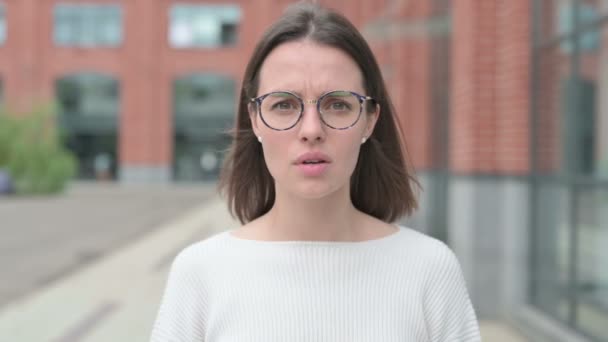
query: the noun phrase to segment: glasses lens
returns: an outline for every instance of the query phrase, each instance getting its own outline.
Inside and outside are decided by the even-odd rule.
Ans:
[[[336,91],[328,94],[323,97],[319,105],[321,114],[324,122],[329,126],[340,129],[350,127],[357,121],[361,111],[361,105],[357,96],[349,92],[343,91]]]
[[[299,99],[293,95],[288,93],[276,92],[278,93],[272,93],[263,99],[261,106],[261,114],[266,124],[275,129],[287,129],[294,125],[298,119],[302,109],[302,105]]]

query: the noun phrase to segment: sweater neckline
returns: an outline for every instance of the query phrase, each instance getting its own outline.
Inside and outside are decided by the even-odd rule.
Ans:
[[[231,233],[237,229],[232,229],[224,232],[226,239],[236,243],[261,246],[364,246],[380,244],[386,242],[396,239],[404,230],[404,228],[398,225],[394,224],[397,229],[397,231],[381,237],[373,239],[358,241],[329,241],[321,240],[317,241],[313,240],[280,240],[276,241],[270,240],[263,240],[249,239],[238,237]]]

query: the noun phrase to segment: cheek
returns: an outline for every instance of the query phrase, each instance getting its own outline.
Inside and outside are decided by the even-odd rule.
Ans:
[[[356,142],[349,146],[349,150],[344,155],[349,157],[348,158],[345,162],[345,166],[348,170],[349,176],[351,175],[355,168],[358,160],[358,158],[360,151],[360,145]]]
[[[347,173],[349,177],[354,170],[357,163],[360,150],[361,143],[360,138],[361,134],[353,132],[348,132],[352,134],[350,134],[339,137],[336,151],[336,157],[340,164],[340,168],[342,172]]]
[[[289,164],[288,142],[289,138],[280,134],[264,134],[263,141],[263,152],[265,161],[268,169],[273,178],[277,178],[280,174],[284,172]]]

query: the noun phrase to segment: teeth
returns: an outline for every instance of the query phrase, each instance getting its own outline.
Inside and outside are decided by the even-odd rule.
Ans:
[[[314,164],[324,162],[320,160],[308,160],[303,162],[305,164]]]

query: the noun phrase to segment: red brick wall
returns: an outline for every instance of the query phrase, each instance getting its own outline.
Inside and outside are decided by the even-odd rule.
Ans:
[[[526,172],[529,168],[528,162],[529,72],[530,31],[529,27],[530,13],[529,2],[524,0],[515,0],[507,2],[492,0],[485,1],[463,0],[453,3],[452,70],[451,96],[450,163],[452,170],[457,173],[480,173],[521,174]]]
[[[497,56],[497,66],[495,82],[496,104],[496,146],[494,158],[496,158],[496,169],[498,173],[515,174],[526,174],[530,169],[529,161],[530,131],[530,91],[531,59],[531,36],[530,17],[531,13],[530,2],[526,0],[514,0],[510,1],[497,1],[498,6],[498,23],[496,52]]]
[[[110,75],[120,82],[119,158],[122,165],[170,165],[173,157],[172,102],[173,80],[193,72],[212,72],[226,75],[240,81],[246,62],[258,38],[271,22],[279,16],[287,5],[293,2],[289,0],[275,1],[217,0],[212,3],[240,4],[243,13],[237,46],[211,50],[197,49],[172,49],[167,40],[169,6],[176,2],[204,3],[206,1],[158,0],[153,3],[149,0],[96,0],[92,1],[64,0],[21,0],[5,2],[8,27],[8,37],[6,43],[0,47],[0,72],[3,79],[4,97],[12,106],[23,109],[35,99],[53,99],[55,81],[59,78],[81,71],[93,71]],[[53,27],[53,6],[58,2],[120,3],[123,10],[123,44],[117,48],[61,48],[54,45],[52,37]],[[330,0],[322,2],[332,7],[345,10],[346,14],[356,23],[361,23],[374,15],[377,9],[376,4],[364,1],[352,2]]]
[[[271,0],[251,2],[243,0],[235,1],[217,0],[213,3],[240,3],[243,13],[238,44],[233,47],[214,50],[177,50],[170,47],[167,39],[169,6],[175,2],[183,3],[188,1],[158,0],[153,3],[148,0],[106,0],[84,1],[71,0],[71,2],[120,3],[123,10],[123,44],[117,48],[61,48],[55,46],[52,38],[53,26],[53,6],[59,0],[21,0],[5,2],[8,29],[7,42],[0,47],[0,71],[3,79],[4,97],[13,107],[22,108],[35,99],[48,99],[54,97],[54,84],[57,79],[76,72],[93,71],[108,74],[120,82],[120,115],[119,155],[121,164],[153,166],[171,165],[173,143],[172,124],[172,102],[173,80],[192,72],[215,72],[227,75],[239,81],[245,65],[245,59],[253,48],[253,44],[270,21],[280,13]],[[202,1],[190,1],[197,4]]]
[[[124,165],[171,166],[173,146],[172,93],[174,80],[191,72],[218,72],[232,77],[239,82],[247,59],[255,43],[267,25],[280,15],[289,0],[273,1],[217,0],[213,3],[239,3],[243,12],[238,44],[233,47],[214,50],[178,50],[170,48],[167,37],[169,5],[179,0],[158,0],[153,3],[148,0],[94,0],[100,2],[122,3],[124,18],[124,43],[118,48],[100,49],[57,48],[52,41],[52,9],[57,0],[6,0],[5,4],[8,20],[7,42],[0,47],[0,72],[3,79],[4,97],[14,105],[25,105],[33,98],[53,97],[55,80],[74,72],[93,71],[109,74],[120,81],[120,127],[119,150],[120,162]],[[450,2],[453,20],[451,49],[449,157],[451,169],[458,173],[490,173],[521,174],[528,170],[528,145],[530,8],[528,0],[493,1],[462,0]],[[326,0],[321,3],[343,11],[365,34],[376,53],[402,125],[413,162],[418,171],[437,168],[436,158],[438,123],[432,120],[437,97],[432,95],[437,85],[432,79],[434,39],[423,25],[437,15],[436,1],[365,1]],[[368,28],[375,23],[383,23],[389,26],[389,36],[380,37],[369,34]]]
[[[430,95],[431,45],[429,32],[423,26],[428,21],[431,11],[430,2],[419,1],[417,2],[401,2],[387,3],[383,10],[377,12],[383,14],[371,20],[384,24],[387,34],[383,37],[371,34],[367,35],[371,46],[376,54],[383,73],[393,102],[403,130],[411,161],[417,170],[424,170],[432,167],[431,143],[432,137],[432,129],[430,120],[431,106]]]

